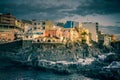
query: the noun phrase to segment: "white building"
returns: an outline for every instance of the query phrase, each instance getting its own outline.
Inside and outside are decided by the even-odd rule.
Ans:
[[[45,35],[45,21],[41,21],[33,20],[32,23],[33,28],[32,29],[33,39],[39,37],[41,37]]]
[[[82,22],[84,23],[81,23],[84,28],[88,29],[91,34],[91,39],[96,42],[98,42],[98,34],[97,36],[98,28],[98,23],[86,22]]]
[[[110,46],[111,41],[111,37],[109,35],[105,35],[104,38],[104,45],[108,46],[109,44]]]
[[[32,40],[32,25],[28,23],[24,23],[24,29],[23,40]]]

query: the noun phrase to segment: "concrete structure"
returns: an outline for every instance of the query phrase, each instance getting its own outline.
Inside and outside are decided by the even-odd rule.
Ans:
[[[77,22],[71,21],[67,21],[64,26],[64,28],[73,28],[79,25],[79,23]]]
[[[41,36],[45,36],[45,21],[41,21],[33,20],[32,23],[33,29],[32,27],[32,32],[33,36],[32,37],[33,39],[38,37]]]
[[[100,30],[98,33],[98,40],[99,44],[107,46],[110,45],[112,40],[111,35],[102,33]]]
[[[91,34],[91,39],[96,42],[98,42],[98,33],[97,35],[98,31],[98,23],[86,22],[82,22],[84,23],[81,23],[83,27],[89,30]]]
[[[8,13],[9,14],[0,14],[0,30],[4,30],[2,31],[7,30],[11,30],[16,29],[18,31],[23,31],[23,30],[22,26],[20,26],[16,25],[17,21],[17,20],[12,14]]]
[[[117,39],[116,35],[111,35],[111,40],[113,41],[117,41]]]
[[[49,20],[46,20],[45,23],[45,28],[46,32],[48,30],[52,30],[56,27],[55,26],[53,22]]]
[[[46,30],[45,32],[45,36],[48,37],[56,37],[56,29],[52,30]]]
[[[16,18],[12,15],[9,13],[7,14],[0,14],[0,24],[4,24],[15,25],[15,22]]]
[[[14,32],[12,31],[7,31],[5,32],[0,32],[0,41],[1,43],[5,42],[14,41],[15,37]]]
[[[84,42],[88,44],[88,45],[92,45],[90,43],[89,30],[84,28],[83,29],[81,33],[81,42],[84,43]]]
[[[25,24],[24,27],[23,40],[32,40],[33,38],[32,28],[32,24],[28,23],[23,23]]]
[[[111,44],[111,36],[107,34],[105,34],[104,37],[104,44],[103,45],[107,46]]]

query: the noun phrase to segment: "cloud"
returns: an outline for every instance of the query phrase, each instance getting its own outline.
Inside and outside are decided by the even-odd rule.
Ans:
[[[78,4],[72,0],[65,0],[67,1],[63,0],[34,0],[36,1],[32,0],[17,0],[13,1],[7,0],[3,0],[5,1],[1,1],[0,6],[1,6],[0,8],[0,12],[5,13],[10,12],[19,17],[26,16],[24,15],[31,17],[31,14],[38,14],[34,16],[38,16],[37,15],[44,18],[44,17],[48,17],[49,18],[51,16],[53,16],[54,20],[56,18],[61,18],[62,15],[63,17],[67,15],[66,14],[68,15],[68,13],[64,12],[64,13],[60,11],[63,10],[71,10],[69,9],[73,10],[71,9],[75,7],[71,6],[74,4]],[[42,15],[38,15],[39,14],[41,14],[42,13],[46,13]],[[54,16],[55,14],[56,16],[56,17]],[[45,15],[47,16],[42,16]],[[32,17],[34,17],[33,15]]]
[[[113,14],[120,14],[120,5],[119,7],[120,0],[1,0],[0,4],[1,8],[0,6],[0,11],[1,13],[5,13],[9,12],[16,16],[16,17],[21,18],[25,18],[30,19],[34,18],[41,19],[50,19],[54,20],[64,18],[67,16],[68,17],[79,15],[80,16],[94,15],[98,14],[102,15]]]
[[[120,5],[119,7],[120,0],[83,0],[85,1],[80,1],[81,4],[78,6],[76,10],[72,11],[71,12],[75,14],[83,15],[96,14],[103,14],[101,15],[108,14],[113,14],[120,13]]]

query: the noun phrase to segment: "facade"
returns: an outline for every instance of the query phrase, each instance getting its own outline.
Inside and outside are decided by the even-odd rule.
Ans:
[[[0,32],[0,41],[1,43],[4,42],[14,41],[15,37],[15,36],[13,31],[7,31],[5,32]]]
[[[104,44],[103,45],[107,46],[111,44],[111,36],[107,34],[105,34],[104,37]]]
[[[88,44],[89,45],[91,45],[90,42],[89,30],[84,28],[83,29],[81,33],[81,42],[84,43],[84,42]]]
[[[90,44],[90,41],[94,41],[104,45],[109,45],[111,41],[116,41],[116,36],[114,35],[109,36],[111,35],[104,34],[98,31],[98,23],[88,22],[83,22],[81,23],[73,21],[66,21],[66,23],[57,23],[55,27],[55,25],[52,21],[48,20],[45,21],[41,20],[36,20],[28,21],[26,20],[27,22],[21,20],[17,20],[14,16],[8,13],[9,14],[0,14],[0,41],[12,41],[19,38],[19,39],[28,40],[33,40],[39,42],[60,42],[75,41],[79,40],[81,42],[87,42],[85,43]]]
[[[15,25],[15,22],[16,18],[12,15],[9,13],[7,14],[0,14],[0,24],[4,24]]]
[[[91,34],[91,39],[96,42],[98,42],[98,23],[86,22],[82,22],[84,23],[81,23],[83,27],[89,30]]]
[[[56,27],[55,26],[53,22],[49,20],[46,20],[45,23],[45,28],[46,32],[48,30],[52,30]]]
[[[45,36],[48,37],[56,37],[56,29],[52,30],[46,30],[45,32]]]
[[[111,39],[112,41],[116,41],[117,40],[116,35],[111,35]]]
[[[77,22],[71,21],[67,21],[64,26],[64,28],[73,28],[78,26],[80,24]]]
[[[17,32],[15,33],[22,33],[23,31],[23,26],[22,22],[21,22],[15,18],[12,14],[8,13],[9,14],[0,14],[0,31],[5,31],[3,32],[7,31],[5,32],[9,31],[13,31],[13,30]]]
[[[32,40],[33,36],[32,31],[32,24],[28,23],[24,23],[24,31],[23,36],[23,40]]]
[[[112,40],[112,39],[111,35],[102,33],[100,30],[98,33],[98,40],[99,44],[106,45],[104,46],[110,45],[110,44]]]
[[[45,21],[41,21],[33,20],[32,23],[32,32],[33,36],[32,37],[33,39],[38,37],[41,36],[45,36]]]
[[[20,20],[15,20],[15,26],[16,26],[23,31],[24,31],[24,29],[25,23],[24,23]]]

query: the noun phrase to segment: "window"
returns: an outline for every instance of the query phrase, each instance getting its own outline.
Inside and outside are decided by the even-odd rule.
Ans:
[[[35,30],[38,28],[34,27],[34,31]]]
[[[25,37],[28,38],[28,36]]]
[[[35,22],[34,25],[37,25]]]
[[[45,29],[45,27],[42,28]]]
[[[41,23],[44,25],[45,25],[45,22]]]

